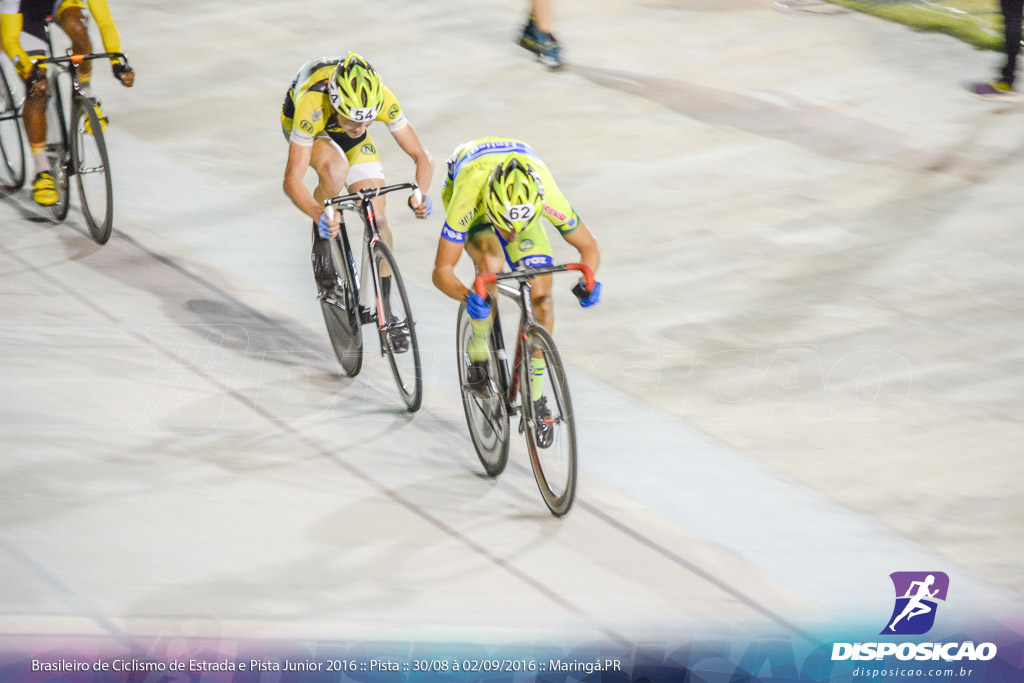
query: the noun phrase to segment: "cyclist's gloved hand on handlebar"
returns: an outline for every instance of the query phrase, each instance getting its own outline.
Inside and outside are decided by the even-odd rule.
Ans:
[[[417,218],[423,219],[429,217],[432,212],[432,201],[429,195],[422,195],[422,201],[417,205],[413,204],[415,195],[411,195],[409,198],[409,206],[414,212]]]
[[[474,291],[470,291],[466,298],[467,311],[472,319],[477,320],[484,320],[490,317],[491,311],[491,307],[485,299],[481,297]]]
[[[132,87],[134,80],[134,71],[131,67],[126,65],[119,61],[113,61],[111,65],[113,75],[126,87]]]
[[[324,239],[329,239],[338,233],[338,226],[339,224],[336,218],[333,220],[328,218],[326,214],[322,213],[319,218],[316,226],[319,236]]]
[[[601,283],[596,281],[593,290],[588,290],[584,282],[581,281],[576,284],[572,290],[573,294],[578,298],[582,307],[586,308],[597,304],[600,300],[602,287]]]

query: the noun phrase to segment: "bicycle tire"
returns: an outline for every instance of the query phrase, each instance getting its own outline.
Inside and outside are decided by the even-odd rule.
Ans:
[[[370,249],[374,275],[377,279],[377,291],[382,293],[381,272],[381,262],[386,262],[391,275],[390,295],[387,301],[383,301],[384,311],[398,318],[395,322],[387,321],[388,330],[378,322],[378,333],[382,351],[387,357],[402,400],[409,412],[416,412],[421,406],[423,393],[422,370],[414,320],[405,287],[393,253],[384,241],[375,241]],[[407,338],[408,348],[404,351],[396,352],[393,335],[395,332]],[[400,316],[395,304],[400,304],[401,308]],[[398,301],[393,300],[397,292]],[[411,360],[411,365],[405,359]]]
[[[95,112],[95,103],[88,98],[76,97],[70,129],[71,137],[71,161],[83,211],[90,234],[98,244],[105,244],[111,236],[113,215],[113,194],[109,161],[101,124]],[[92,175],[100,175],[102,179],[93,179]],[[86,132],[87,124],[92,133]]]
[[[520,371],[520,386],[526,437],[531,464],[542,498],[553,515],[562,517],[570,510],[575,497],[577,470],[577,450],[574,417],[563,365],[553,339],[546,329],[537,325],[530,325],[521,342],[524,346]],[[540,444],[533,403],[531,399],[531,356],[536,351],[542,352],[546,364],[545,381],[549,388],[543,394],[555,401],[550,428],[554,431],[551,443],[545,447]],[[557,468],[553,453],[556,449],[565,451],[561,468]]]
[[[457,345],[456,359],[464,410],[472,442],[486,473],[493,478],[501,474],[506,467],[511,436],[509,414],[505,399],[505,388],[501,386],[501,379],[493,337],[489,340],[490,356],[489,369],[492,378],[497,384],[497,391],[492,397],[481,398],[467,388],[467,381],[469,365],[468,342],[472,332],[471,320],[463,303],[460,307],[457,319],[456,341]]]
[[[351,271],[348,259],[342,256],[338,239],[333,239],[330,246],[336,273],[340,276],[339,284],[331,295],[320,299],[321,308],[333,350],[345,374],[350,377],[356,376],[362,368],[363,344],[358,302],[354,282],[354,275]]]
[[[6,75],[0,67],[0,190],[7,192],[17,191],[24,185],[26,178],[26,165],[25,138],[17,105]]]

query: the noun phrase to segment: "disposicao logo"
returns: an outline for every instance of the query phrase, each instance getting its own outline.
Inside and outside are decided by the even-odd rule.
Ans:
[[[949,578],[944,572],[895,572],[890,574],[896,593],[895,605],[886,627],[879,634],[920,635],[930,630],[934,624],[938,601],[945,602],[949,586]]]
[[[895,572],[890,575],[895,591],[895,604],[886,626],[879,635],[921,635],[927,633],[934,625],[939,602],[946,602],[950,580],[944,572],[928,572]],[[981,643],[976,645],[971,641],[959,642],[901,642],[834,643],[831,660],[879,660],[891,655],[901,660],[936,660],[953,661],[957,660],[984,661],[993,659],[998,652],[994,643]]]

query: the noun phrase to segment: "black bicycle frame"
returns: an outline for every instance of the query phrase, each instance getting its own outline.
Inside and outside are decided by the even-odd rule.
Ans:
[[[36,64],[45,65],[49,64],[60,65],[69,64],[64,70],[71,76],[72,92],[72,102],[76,96],[86,97],[82,91],[78,76],[78,65],[85,61],[108,58],[121,60],[127,68],[129,59],[122,53],[110,52],[73,55],[69,49],[67,56],[61,57],[50,57],[36,61]],[[54,92],[47,94],[54,98],[60,130],[61,142],[64,150],[70,151],[69,136],[69,124],[64,112],[64,106],[60,90],[57,83],[58,74],[53,76]],[[52,17],[47,17],[45,27],[47,38],[48,53],[53,54],[53,41],[51,35]],[[67,170],[69,178],[77,170],[69,166]]]
[[[365,247],[364,252],[364,260],[373,261],[370,253],[372,244],[381,239],[377,225],[372,199],[390,192],[405,189],[417,190],[417,183],[404,183],[384,187],[367,189],[330,199],[324,202],[325,207],[336,207],[343,211],[339,216],[341,225],[339,234],[335,239],[340,239],[339,247],[345,256],[354,288],[354,299],[357,307],[360,306],[360,296],[361,288],[348,235],[343,210],[354,210],[357,204],[364,224]],[[377,288],[376,278],[371,277],[377,309],[378,328],[384,326],[386,322],[381,306],[381,296]],[[369,322],[360,317],[360,323]]]
[[[495,303],[495,312],[492,330],[492,339],[497,355],[503,390],[507,389],[505,396],[506,406],[510,415],[516,415],[519,409],[515,402],[516,396],[519,390],[520,370],[523,360],[523,351],[528,329],[536,324],[532,302],[530,280],[535,276],[557,272],[578,271],[584,273],[588,288],[592,290],[594,286],[592,270],[584,264],[573,263],[563,265],[534,268],[524,268],[505,273],[478,274],[474,283],[474,288],[479,296],[485,297],[486,293],[483,288],[487,282],[495,283],[500,293],[517,300],[521,313],[514,359],[510,377],[503,337],[500,324],[500,318]],[[519,281],[518,290],[507,285],[503,285],[500,281],[514,279]]]

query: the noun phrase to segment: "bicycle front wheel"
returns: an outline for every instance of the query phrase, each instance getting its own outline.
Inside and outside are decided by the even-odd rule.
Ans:
[[[473,333],[470,317],[463,302],[459,310],[457,321],[457,363],[464,410],[472,442],[481,463],[489,476],[496,477],[506,468],[510,439],[509,416],[499,372],[497,353],[492,338],[487,341],[490,353],[487,368],[494,390],[483,394],[471,390],[468,386],[470,372],[474,370],[469,354],[469,341]]]
[[[521,342],[524,346],[520,371],[520,383],[529,456],[538,486],[545,503],[554,515],[561,516],[567,513],[573,504],[576,487],[576,439],[574,417],[563,365],[551,335],[542,327],[532,324]],[[539,390],[534,389],[535,380]]]
[[[362,365],[363,346],[358,298],[354,282],[354,276],[347,257],[340,248],[341,241],[333,238],[330,242],[330,251],[335,271],[338,276],[337,285],[320,300],[322,312],[334,352],[346,375],[352,377],[360,372]]]
[[[18,190],[24,185],[26,170],[26,158],[24,136],[22,131],[21,120],[11,87],[6,76],[0,67],[0,190],[11,192]]]
[[[72,172],[75,176],[83,211],[91,235],[97,243],[104,244],[109,240],[112,230],[113,208],[112,184],[108,157],[100,121],[95,111],[95,103],[87,98],[76,98],[73,112],[71,130],[71,154]]]
[[[406,290],[391,249],[382,241],[375,241],[372,247],[373,270],[380,299],[377,312],[381,351],[387,356],[402,400],[409,412],[416,412],[421,406],[423,389],[422,382],[422,369],[414,322]]]

